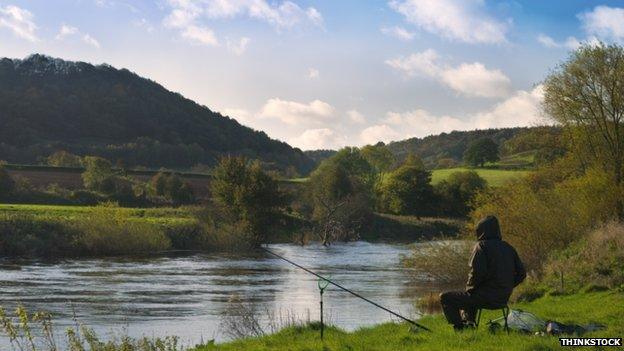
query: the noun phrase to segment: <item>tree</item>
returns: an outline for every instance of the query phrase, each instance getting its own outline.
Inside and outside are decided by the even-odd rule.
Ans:
[[[424,162],[423,162],[421,158],[414,153],[409,153],[404,161],[402,165],[409,166],[413,166],[424,170],[425,168]]]
[[[194,198],[192,190],[186,181],[185,183],[178,175],[164,172],[160,172],[151,179],[152,192],[157,196],[160,196],[174,204],[184,204],[193,202]]]
[[[362,156],[359,150],[354,148],[345,148],[332,157],[323,161],[319,167],[313,172],[307,185],[307,192],[313,207],[312,218],[315,224],[315,230],[324,245],[328,245],[335,240],[348,240],[356,238],[362,226],[367,220],[372,211],[372,185],[371,181],[374,177],[374,170]]]
[[[236,157],[227,156],[222,158],[213,172],[213,179],[211,183],[211,192],[216,202],[224,211],[228,219],[234,224],[239,224],[247,230],[253,245],[259,245],[266,239],[271,227],[280,216],[284,205],[284,197],[279,190],[277,181],[262,170],[259,161],[251,162],[242,156]]]
[[[499,160],[499,156],[498,145],[490,138],[482,138],[474,141],[470,143],[464,154],[464,161],[471,166],[475,167],[478,166],[482,167],[486,162],[495,162]]]
[[[419,167],[407,164],[405,164],[389,174],[388,178],[384,183],[382,191],[382,202],[386,210],[394,214],[415,215],[419,217],[424,215],[431,214],[434,200],[434,196],[433,189],[431,185],[431,172]]]
[[[544,108],[551,118],[566,128],[576,154],[588,165],[596,163],[606,171],[612,174],[617,185],[621,186],[623,182],[624,150],[624,132],[623,128],[624,110],[624,47],[615,44],[607,45],[601,43],[596,45],[588,44],[579,48],[547,78],[544,84]],[[624,204],[620,201],[618,208],[619,217],[624,219]]]
[[[109,194],[114,192],[114,174],[111,163],[107,160],[99,157],[91,156],[86,156],[83,160],[85,170],[82,174],[83,183],[87,189],[98,191],[104,193]]]
[[[47,157],[47,164],[51,166],[64,167],[82,167],[82,159],[78,156],[70,153],[66,151],[61,150],[54,153]]]
[[[487,186],[487,182],[474,171],[460,171],[453,173],[446,179],[436,185],[435,190],[439,197],[440,204],[440,208],[445,215],[456,216],[463,216],[467,215],[471,208],[472,202],[475,196]]]
[[[7,172],[2,163],[0,163],[0,200],[5,200],[9,198],[13,193],[15,189],[15,183],[9,173]]]

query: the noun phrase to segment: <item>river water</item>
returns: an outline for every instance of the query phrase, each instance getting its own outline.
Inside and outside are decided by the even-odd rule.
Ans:
[[[193,254],[148,258],[76,259],[48,262],[38,260],[0,261],[0,306],[12,311],[19,302],[30,311],[45,310],[53,314],[55,326],[62,330],[74,324],[72,317],[74,313],[80,322],[91,327],[101,336],[107,338],[126,333],[132,337],[177,335],[185,345],[215,339],[219,341],[227,339],[218,326],[223,314],[227,312],[228,300],[237,295],[242,301],[252,303],[261,311],[272,311],[277,315],[295,315],[302,319],[319,320],[319,293],[315,277],[267,254],[253,255],[211,254]],[[272,250],[324,275],[389,308],[411,317],[418,318],[418,312],[414,306],[415,297],[435,289],[424,281],[419,283],[409,278],[409,272],[400,265],[400,256],[409,253],[409,245],[355,242],[338,244],[327,247],[314,244],[303,247],[289,244],[270,245]],[[326,317],[332,324],[348,330],[395,319],[390,314],[331,286],[324,295]]]

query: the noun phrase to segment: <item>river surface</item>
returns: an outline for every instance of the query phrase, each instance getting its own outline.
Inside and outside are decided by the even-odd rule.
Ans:
[[[209,254],[190,254],[151,258],[76,259],[48,262],[38,260],[0,261],[0,306],[12,311],[19,302],[30,311],[45,310],[53,314],[55,326],[61,331],[74,324],[72,317],[74,313],[80,322],[91,327],[101,336],[107,338],[126,333],[132,337],[177,335],[186,345],[213,339],[221,341],[228,337],[218,328],[223,315],[228,312],[228,301],[235,295],[245,302],[253,303],[259,311],[270,311],[276,315],[294,315],[303,320],[319,320],[319,291],[315,277],[272,256],[260,253],[255,255]],[[415,297],[430,292],[433,287],[425,282],[415,283],[407,270],[400,265],[400,256],[409,253],[410,247],[404,244],[389,244],[354,242],[325,247],[313,244],[304,247],[287,244],[270,245],[270,249],[324,275],[389,308],[416,319],[419,314],[414,305]],[[397,319],[389,314],[330,285],[324,296],[326,318],[333,324],[347,330]]]

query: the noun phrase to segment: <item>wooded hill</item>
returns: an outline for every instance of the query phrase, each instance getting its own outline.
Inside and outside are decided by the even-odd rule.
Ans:
[[[143,166],[153,168],[187,169],[198,164],[213,165],[218,157],[225,154],[239,154],[262,160],[269,169],[294,170],[304,175],[312,169],[315,163],[301,151],[283,142],[271,139],[264,133],[243,126],[233,119],[221,115],[126,69],[117,69],[108,65],[94,65],[83,62],[72,62],[36,54],[22,60],[3,58],[0,62],[0,159],[13,163],[36,163],[59,149],[79,155],[94,155],[104,157],[123,167]]]

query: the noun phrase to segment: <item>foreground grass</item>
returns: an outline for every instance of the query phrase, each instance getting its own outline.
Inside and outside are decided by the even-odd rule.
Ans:
[[[97,207],[91,206],[42,205],[18,204],[0,204],[0,215],[24,215],[33,216],[39,219],[59,219],[72,220],[79,219],[91,213]],[[122,212],[133,220],[165,225],[176,223],[188,223],[194,221],[194,212],[199,208],[193,207],[181,207],[177,208],[118,208],[117,210]]]
[[[532,172],[528,170],[497,169],[467,168],[459,167],[461,168],[436,169],[432,171],[432,184],[436,184],[448,178],[452,173],[471,170],[476,172],[487,181],[488,185],[496,187],[502,185],[509,180],[524,176]]]
[[[230,350],[374,350],[384,351],[405,350],[560,350],[558,338],[551,336],[537,336],[512,333],[508,336],[504,333],[490,334],[484,326],[487,320],[499,317],[499,311],[484,311],[482,319],[483,326],[479,330],[456,333],[448,326],[441,315],[425,317],[419,321],[432,329],[433,333],[421,331],[411,332],[408,324],[403,323],[399,324],[389,323],[348,333],[335,328],[326,329],[325,340],[321,342],[317,328],[313,326],[288,328],[276,334],[258,338],[245,339],[223,344],[199,347],[195,351]],[[624,292],[601,292],[561,296],[548,296],[529,303],[514,304],[511,308],[526,310],[545,320],[555,320],[559,322],[583,324],[595,322],[607,325],[606,330],[586,334],[585,336],[620,337],[624,334]]]

